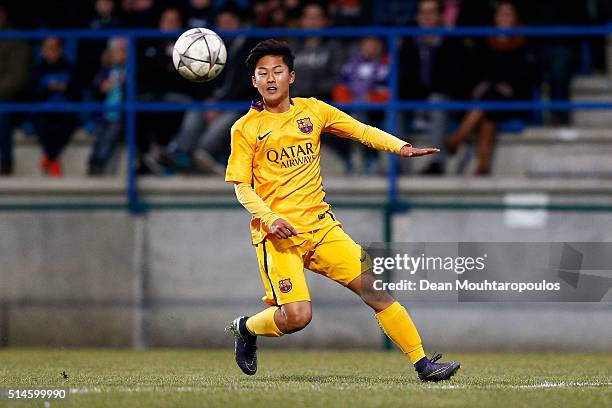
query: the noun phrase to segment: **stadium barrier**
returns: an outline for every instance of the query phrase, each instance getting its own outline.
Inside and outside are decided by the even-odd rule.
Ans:
[[[612,33],[612,25],[596,26],[525,27],[506,29],[487,27],[471,27],[422,29],[414,27],[395,27],[331,28],[319,30],[279,29],[244,29],[233,31],[217,31],[224,38],[242,36],[261,38],[272,37],[284,38],[318,36],[350,38],[359,38],[370,35],[378,36],[386,39],[390,60],[390,97],[388,102],[376,104],[359,103],[337,104],[339,108],[349,110],[386,110],[386,130],[393,134],[397,133],[397,117],[399,112],[406,110],[464,110],[474,108],[489,110],[565,110],[586,109],[601,110],[612,109],[612,101],[574,102],[530,101],[506,102],[480,102],[464,101],[446,102],[400,101],[398,97],[398,80],[399,76],[397,40],[401,37],[424,35],[460,36],[517,35],[541,37],[546,36],[566,37],[571,36],[602,36]],[[126,184],[127,202],[131,212],[137,214],[145,208],[138,195],[136,171],[136,113],[148,111],[181,111],[189,109],[212,110],[245,110],[245,102],[192,103],[152,102],[138,102],[136,96],[136,43],[139,39],[152,38],[178,38],[181,32],[167,32],[149,29],[126,30],[122,29],[104,30],[42,30],[10,30],[0,31],[0,39],[38,40],[51,36],[67,39],[102,39],[114,37],[124,37],[128,39],[127,88],[125,103],[110,106],[100,103],[0,103],[0,112],[49,112],[72,111],[78,112],[115,110],[119,109],[125,112],[128,167]],[[389,161],[387,197],[391,208],[398,207],[397,180],[397,157],[392,155]]]

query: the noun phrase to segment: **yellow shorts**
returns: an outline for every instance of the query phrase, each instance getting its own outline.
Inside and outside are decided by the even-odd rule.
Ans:
[[[329,221],[323,228],[286,239],[279,239],[271,235],[256,246],[260,270],[266,293],[262,300],[269,305],[281,305],[294,302],[311,300],[304,273],[304,268],[325,276],[345,286],[359,276],[369,262],[369,258],[361,246],[353,241],[344,231],[341,225],[331,217],[326,217]]]

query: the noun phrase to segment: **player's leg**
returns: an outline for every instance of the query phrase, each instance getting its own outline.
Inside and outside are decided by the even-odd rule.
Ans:
[[[325,275],[350,289],[357,294],[374,310],[376,318],[385,333],[404,353],[414,365],[421,379],[425,381],[437,381],[449,378],[454,374],[459,367],[459,363],[455,362],[439,364],[434,362],[441,357],[436,356],[431,360],[426,358],[421,339],[415,325],[404,307],[386,292],[377,290],[373,287],[375,278],[371,271],[371,262],[367,253],[344,232],[341,227],[337,226],[323,232],[325,235],[320,241],[312,255],[308,260],[307,267],[312,270]]]
[[[414,365],[420,379],[424,381],[437,381],[449,379],[460,368],[460,364],[454,361],[447,363],[435,363],[443,356],[437,355],[430,360],[425,355],[421,339],[416,327],[405,308],[385,291],[375,289],[374,285],[375,277],[369,268],[359,276],[349,283],[347,287],[361,297],[363,301],[371,307],[376,313],[376,318],[385,333],[404,353]]]
[[[304,273],[303,251],[299,245],[294,245],[288,240],[281,240],[274,238],[270,238],[257,245],[257,253],[262,280],[267,294],[263,299],[265,303],[272,305],[272,311],[267,309],[248,319],[247,327],[254,335],[275,336],[292,333],[301,330],[311,321],[311,312],[310,297]]]
[[[301,330],[310,322],[312,314],[311,310],[310,297],[304,274],[303,256],[298,246],[284,247],[280,240],[273,239],[264,241],[257,245],[257,254],[262,278],[267,295],[262,299],[271,306],[250,317],[243,316],[234,320],[227,328],[235,334],[236,344],[236,360],[240,368],[248,375],[255,374],[257,368],[256,347],[257,336],[278,337]]]
[[[323,274],[347,287],[360,296],[364,302],[374,310],[377,319],[385,332],[411,360],[413,364],[425,357],[420,336],[414,324],[405,309],[386,292],[373,289],[374,277],[370,270],[371,263],[366,252],[346,234],[341,227],[336,226],[327,232],[325,236],[317,246],[307,265],[310,269]]]
[[[250,334],[257,336],[272,337],[279,337],[285,334],[289,334],[294,333],[304,328],[310,323],[312,316],[311,301],[299,301],[285,304],[281,306],[272,306],[246,319],[245,323],[246,327]]]
[[[422,345],[422,341],[417,329],[405,308],[390,295],[385,291],[374,289],[374,284],[375,278],[370,269],[364,271],[361,275],[352,280],[346,287],[356,293],[369,306],[373,309],[376,314],[375,316],[381,327],[389,338],[399,347],[415,366],[426,356]]]

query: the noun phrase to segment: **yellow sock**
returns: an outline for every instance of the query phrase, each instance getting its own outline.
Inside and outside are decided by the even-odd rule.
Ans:
[[[281,337],[283,334],[277,326],[274,320],[274,315],[278,307],[270,307],[262,311],[247,319],[246,326],[250,333],[258,336],[273,337]]]
[[[391,306],[376,314],[376,318],[387,336],[406,354],[413,364],[425,356],[420,336],[415,326],[405,308],[398,302],[394,302]]]

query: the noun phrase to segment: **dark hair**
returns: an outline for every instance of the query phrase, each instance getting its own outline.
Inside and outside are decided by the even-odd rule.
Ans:
[[[290,48],[286,42],[273,39],[268,39],[258,43],[250,52],[245,61],[250,73],[254,71],[257,64],[260,59],[265,56],[270,55],[278,56],[282,57],[283,61],[288,67],[290,72],[294,70],[294,56]]]
[[[497,10],[500,6],[504,5],[508,5],[513,7],[518,17],[518,7],[515,1],[513,0],[499,0],[495,5],[494,9]]]
[[[233,0],[232,0],[225,2],[223,6],[217,11],[217,15],[224,13],[229,13],[235,15],[238,19],[243,20],[244,16],[245,13],[243,8],[241,7],[239,3]]]

